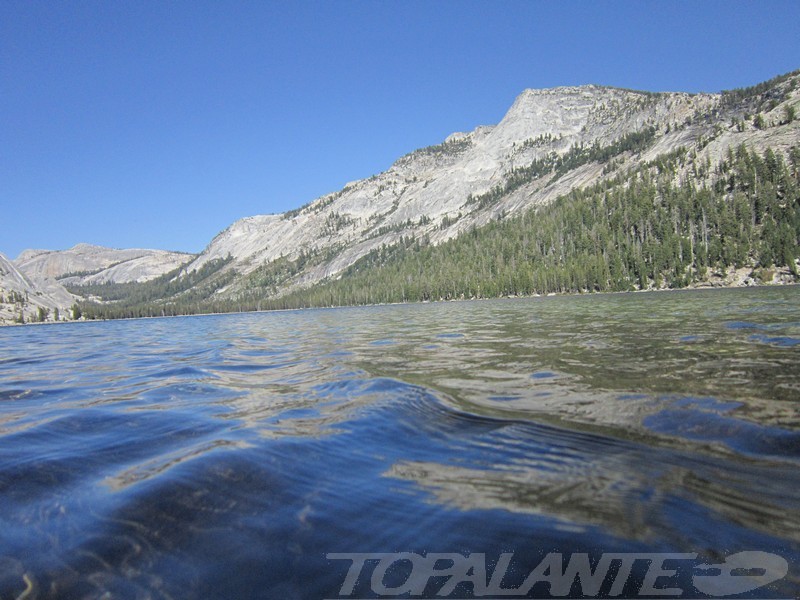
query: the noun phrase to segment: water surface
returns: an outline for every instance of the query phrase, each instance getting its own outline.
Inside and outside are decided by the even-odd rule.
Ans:
[[[744,549],[776,553],[790,561],[790,575],[755,597],[790,597],[800,587],[800,287],[504,300],[89,323],[1,329],[0,339],[0,598],[337,598],[347,565],[325,558],[328,552],[390,552],[513,553],[532,567],[547,552],[695,552],[714,561]],[[369,585],[360,585],[355,595],[371,598]],[[461,587],[453,597],[473,597]]]

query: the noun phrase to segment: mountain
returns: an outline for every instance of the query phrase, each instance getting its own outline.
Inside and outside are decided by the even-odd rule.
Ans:
[[[517,169],[554,154],[563,155],[576,146],[598,144],[605,146],[628,135],[658,124],[684,123],[695,115],[711,110],[718,98],[709,95],[653,94],[592,86],[523,91],[499,125],[451,135],[440,145],[422,149],[400,158],[387,172],[346,185],[342,190],[316,200],[301,208],[284,214],[249,217],[238,221],[217,236],[188,268],[193,269],[213,259],[232,255],[234,262],[230,267],[245,275],[281,257],[296,258],[302,253],[334,255],[298,276],[298,283],[308,284],[341,271],[371,250],[385,244],[395,244],[401,236],[429,236],[435,245],[475,226],[483,225],[500,214],[547,202],[577,186],[589,184],[602,175],[601,164],[588,164],[561,178],[534,182],[488,207],[471,206],[468,199],[485,195]],[[685,126],[658,136],[651,153],[667,152],[701,133]]]
[[[26,276],[9,260],[4,255],[0,254],[0,324],[15,322],[25,322],[56,319],[56,311],[66,319],[68,312],[68,308],[76,302],[79,298],[71,294],[62,286],[56,282],[33,279]]]
[[[69,290],[103,302],[83,305],[91,316],[134,316],[225,310],[550,292],[673,287],[699,283],[784,282],[796,279],[800,213],[797,185],[800,169],[799,71],[748,88],[713,94],[639,92],[594,85],[523,91],[497,126],[481,126],[468,133],[454,133],[438,145],[417,150],[398,159],[386,172],[358,181],[283,214],[246,217],[230,225],[188,263],[147,282],[116,284],[80,279]],[[19,263],[33,264],[40,256],[20,257]]]
[[[138,249],[115,249],[82,243],[67,250],[56,251],[44,250],[24,250],[15,261],[16,267],[25,274],[35,278],[57,280],[64,284],[77,285],[111,283],[143,282],[153,279],[186,263],[194,257],[190,254],[160,250]]]
[[[498,217],[551,201],[572,190],[612,176],[601,161],[589,161],[560,176],[534,178],[490,204],[470,203],[470,198],[480,197],[503,185],[516,171],[554,155],[565,156],[571,149],[596,145],[603,149],[655,129],[647,145],[634,155],[621,149],[620,156],[631,166],[703,140],[703,154],[716,164],[729,147],[745,143],[755,148],[773,147],[784,150],[797,141],[797,123],[787,128],[758,130],[750,122],[743,130],[731,121],[744,119],[750,106],[744,100],[727,109],[725,95],[672,93],[656,94],[592,86],[523,91],[498,126],[478,128],[467,134],[454,133],[441,145],[422,149],[400,158],[388,171],[365,180],[354,182],[297,210],[282,214],[250,217],[237,221],[213,240],[188,269],[194,269],[213,259],[231,255],[235,261],[228,267],[246,275],[282,257],[294,259],[303,254],[323,255],[284,285],[307,285],[338,273],[375,248],[396,244],[401,236],[429,237],[435,245]],[[780,120],[783,107],[776,105],[762,117],[770,124]],[[796,77],[782,84],[787,88]]]

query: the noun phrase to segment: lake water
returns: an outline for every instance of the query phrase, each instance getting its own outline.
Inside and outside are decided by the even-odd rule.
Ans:
[[[698,562],[719,563],[738,551],[767,552],[786,559],[790,573],[776,582],[748,593],[751,598],[789,598],[800,588],[800,287],[544,298],[246,314],[7,328],[0,330],[0,598],[303,598],[376,597],[410,577],[413,560],[396,560],[375,587],[371,577],[381,564],[369,558],[350,592],[342,588],[351,563],[330,553],[446,553],[485,558],[489,574],[505,552],[514,555],[501,586],[513,590],[548,553],[588,554],[593,565],[605,553],[696,553],[698,558],[655,584],[678,589],[683,597],[704,597],[691,586]],[[639,560],[622,594],[635,597],[648,563]],[[477,598],[476,589],[462,580],[451,597]],[[429,579],[422,597],[434,597],[447,577]],[[548,587],[539,583],[529,594],[548,597]]]

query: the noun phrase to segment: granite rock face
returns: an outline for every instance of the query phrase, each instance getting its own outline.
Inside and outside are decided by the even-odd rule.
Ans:
[[[67,250],[24,250],[15,261],[17,268],[30,277],[46,279],[56,279],[68,284],[81,284],[114,282],[118,283],[147,281],[172,270],[189,261],[193,256],[189,254],[160,250],[138,249],[116,249],[87,244],[79,244]]]
[[[19,270],[12,261],[8,260],[4,255],[0,254],[0,324],[6,324],[16,322],[28,322],[39,319],[40,308],[45,311],[49,320],[53,320],[56,309],[65,318],[68,314],[69,308],[77,299],[56,281],[28,277]]]

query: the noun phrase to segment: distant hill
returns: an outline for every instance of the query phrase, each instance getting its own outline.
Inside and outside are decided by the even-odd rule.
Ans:
[[[141,283],[151,280],[192,260],[195,255],[159,250],[135,249],[115,249],[87,244],[79,244],[67,250],[25,250],[13,262],[1,255],[0,266],[0,324],[61,320],[73,319],[73,306],[83,298],[72,294],[63,286],[68,285],[93,285],[105,283],[123,284],[132,282]]]
[[[114,283],[143,282],[159,276],[191,260],[194,256],[190,254],[160,250],[138,249],[116,249],[82,243],[67,250],[54,251],[48,250],[25,250],[15,259],[15,264],[20,271],[32,277],[53,279],[72,285],[94,284],[110,282]]]

